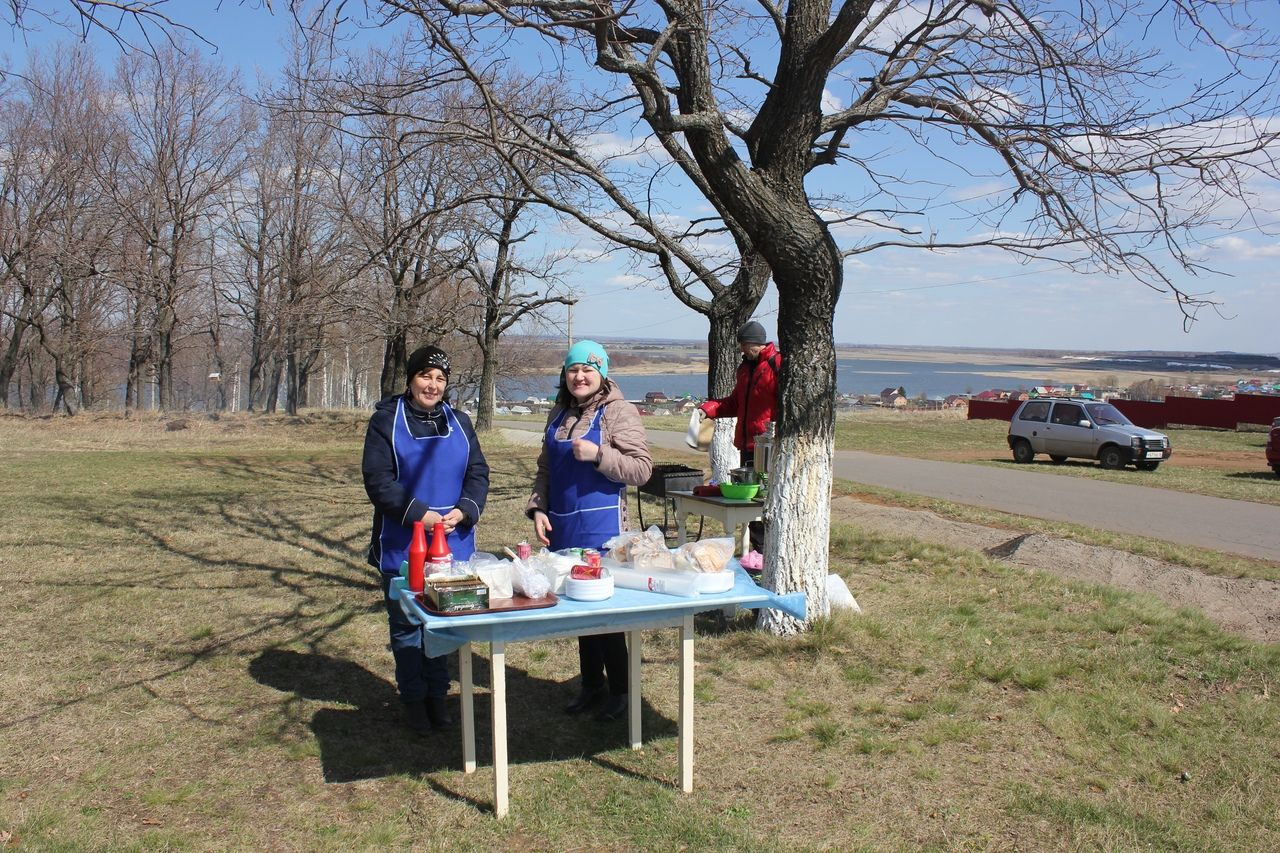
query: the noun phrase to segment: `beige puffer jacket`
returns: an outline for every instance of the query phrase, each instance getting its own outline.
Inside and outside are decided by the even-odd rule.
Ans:
[[[582,407],[571,405],[556,434],[557,440],[567,440],[585,435],[598,408],[605,406],[601,419],[602,455],[596,469],[609,480],[631,486],[639,486],[647,482],[652,472],[652,462],[641,417],[635,406],[627,401],[616,384],[607,379],[599,392]],[[549,464],[545,443],[538,460],[538,466],[532,494],[526,506],[526,516],[532,517],[534,510],[548,510]],[[627,504],[623,499],[620,530],[629,530]],[[559,416],[564,407],[557,405],[550,411],[544,431]]]

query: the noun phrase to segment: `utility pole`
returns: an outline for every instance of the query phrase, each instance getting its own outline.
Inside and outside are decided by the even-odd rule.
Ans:
[[[573,319],[574,307],[577,301],[576,299],[572,299],[567,302],[568,310],[568,321],[567,328],[568,348],[572,347],[574,343],[573,332]]]

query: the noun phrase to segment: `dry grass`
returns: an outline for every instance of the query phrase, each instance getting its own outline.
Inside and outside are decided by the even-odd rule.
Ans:
[[[832,559],[868,613],[824,622],[810,635],[786,642],[709,618],[699,621],[696,791],[687,797],[675,790],[675,634],[650,633],[645,645],[645,750],[630,752],[621,727],[571,723],[558,713],[577,665],[572,640],[509,647],[512,816],[493,821],[485,720],[480,720],[481,771],[464,776],[457,737],[411,738],[399,727],[385,624],[371,570],[362,562],[370,515],[358,475],[361,418],[348,416],[190,421],[186,430],[169,431],[164,420],[1,418],[0,581],[8,616],[0,626],[5,679],[0,708],[0,838],[26,849],[487,849],[530,850],[1019,849],[1273,849],[1280,844],[1280,722],[1275,700],[1280,650],[1224,635],[1196,613],[1171,611],[1154,601],[1011,569],[976,555],[833,528]],[[495,485],[478,544],[489,551],[529,535],[520,514],[535,452],[486,437]]]

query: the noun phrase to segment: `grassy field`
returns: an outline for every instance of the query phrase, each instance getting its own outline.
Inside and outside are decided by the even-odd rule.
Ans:
[[[363,420],[336,416],[191,420],[177,431],[158,420],[0,418],[0,585],[7,603],[0,639],[6,674],[0,701],[0,844],[29,850],[244,849],[620,850],[1215,849],[1271,850],[1280,846],[1279,647],[1255,645],[1223,633],[1195,612],[1172,610],[1149,598],[1062,582],[969,553],[868,536],[836,520],[830,554],[866,612],[823,622],[803,638],[783,642],[750,630],[749,620],[699,622],[695,792],[677,791],[675,633],[646,635],[643,751],[626,748],[624,727],[562,717],[577,666],[572,640],[509,647],[512,816],[492,818],[486,718],[480,719],[480,772],[463,775],[457,735],[414,738],[400,728],[383,614],[374,579],[363,558],[370,517],[357,470]],[[490,551],[529,535],[520,511],[530,482],[534,451],[484,437],[495,479],[478,544]]]

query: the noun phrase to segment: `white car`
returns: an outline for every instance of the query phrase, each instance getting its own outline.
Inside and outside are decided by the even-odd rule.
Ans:
[[[1140,470],[1153,471],[1172,454],[1169,436],[1134,424],[1112,404],[1095,400],[1068,398],[1035,398],[1024,401],[1011,419],[1007,441],[1016,463],[1030,463],[1038,452],[1047,454],[1053,463],[1060,464],[1068,458],[1097,459],[1104,468],[1117,469],[1132,464]]]

